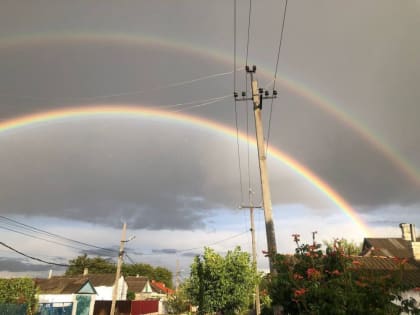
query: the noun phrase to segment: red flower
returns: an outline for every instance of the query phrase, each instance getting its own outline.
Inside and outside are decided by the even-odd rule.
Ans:
[[[307,275],[309,279],[318,280],[321,276],[321,275],[320,271],[314,268],[308,268],[307,271]]]
[[[303,278],[303,276],[297,273],[294,273],[293,276],[294,280],[302,280]]]
[[[305,294],[307,290],[306,288],[302,288],[300,289],[296,289],[294,292],[294,297],[296,297],[296,298],[301,296]]]
[[[339,271],[336,269],[330,273],[333,275],[337,275],[337,276],[341,274],[340,271]]]

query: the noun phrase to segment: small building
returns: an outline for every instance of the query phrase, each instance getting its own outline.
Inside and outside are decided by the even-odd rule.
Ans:
[[[82,304],[85,312],[79,314],[93,314],[95,303],[97,301],[111,301],[113,293],[115,278],[115,274],[95,274],[89,275],[86,270],[84,275],[76,276],[62,276],[50,277],[47,279],[36,279],[34,280],[39,289],[38,300],[40,308],[68,308],[72,306],[72,314],[77,314],[73,312],[77,309],[78,315]],[[117,300],[122,301],[126,300],[127,292],[127,283],[122,275],[118,280]]]
[[[35,279],[35,283],[39,289],[38,300],[40,311],[46,310],[59,309],[72,310],[72,314],[76,314],[76,310],[80,313],[92,314],[94,309],[95,299],[97,293],[91,282],[87,279],[67,277],[56,277],[48,279]]]
[[[134,300],[146,300],[152,298],[152,295],[153,291],[149,281],[147,277],[139,276],[128,276],[125,278],[127,285],[128,289],[127,287],[128,292],[133,292],[135,296]]]
[[[420,238],[416,238],[416,230],[414,224],[401,223],[400,226],[402,234],[402,238],[365,238],[363,244],[361,257],[354,258],[361,263],[361,268],[365,270],[390,273],[395,272],[401,272],[401,280],[403,285],[410,288],[402,293],[402,298],[413,298],[417,301],[417,305],[420,305]],[[401,268],[401,262],[404,261],[402,271]]]

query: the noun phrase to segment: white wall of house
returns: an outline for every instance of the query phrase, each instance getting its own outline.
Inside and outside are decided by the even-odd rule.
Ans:
[[[94,287],[97,293],[96,300],[112,300],[113,290],[113,285],[112,287],[108,286],[96,286]],[[118,287],[117,300],[126,300],[127,293],[128,287],[126,282],[123,277],[121,277],[118,282]]]
[[[38,299],[40,304],[41,303],[64,303],[62,302],[68,303],[72,303],[74,299],[74,295],[72,294],[39,294]]]

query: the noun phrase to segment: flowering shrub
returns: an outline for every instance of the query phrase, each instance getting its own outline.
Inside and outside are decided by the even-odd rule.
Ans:
[[[282,305],[286,314],[318,314],[327,315],[350,314],[354,315],[363,314],[399,314],[403,311],[411,311],[411,314],[420,314],[413,301],[402,300],[400,293],[403,288],[398,280],[404,267],[405,260],[400,261],[400,270],[394,273],[377,273],[363,269],[359,261],[345,254],[343,249],[338,242],[334,242],[333,246],[329,247],[323,252],[320,244],[307,245],[309,244],[299,245],[300,238],[299,234],[293,234],[293,238],[297,245],[295,256],[276,254],[276,263],[277,275],[271,279],[270,295],[274,305]],[[394,304],[395,301],[400,301],[401,305]]]

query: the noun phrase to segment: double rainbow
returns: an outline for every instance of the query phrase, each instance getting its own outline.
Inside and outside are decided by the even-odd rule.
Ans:
[[[32,126],[41,125],[47,122],[72,119],[84,117],[113,116],[113,117],[124,116],[136,117],[144,119],[150,117],[177,122],[215,131],[221,134],[232,138],[236,138],[237,134],[236,130],[220,123],[199,117],[182,113],[178,113],[145,107],[121,105],[121,106],[114,105],[110,106],[102,105],[104,106],[96,106],[69,108],[38,113],[11,119],[0,123],[0,133],[32,125]],[[369,229],[356,212],[334,189],[310,170],[288,155],[275,147],[271,146],[268,150],[268,154],[304,178],[332,201],[365,235],[369,235]],[[248,141],[246,134],[240,132],[238,135],[241,141]],[[250,143],[255,146],[255,140],[249,139]]]

